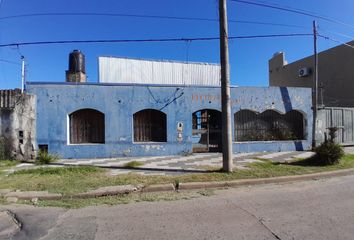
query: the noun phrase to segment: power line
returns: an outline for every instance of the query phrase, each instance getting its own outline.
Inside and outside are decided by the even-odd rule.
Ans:
[[[112,13],[91,13],[93,12],[81,13],[74,12],[70,13],[57,13],[51,12],[53,13],[34,13],[28,14],[12,15],[8,16],[0,17],[0,20],[12,19],[28,17],[49,16],[94,16],[117,17],[122,17],[143,18],[160,19],[175,20],[196,21],[200,21],[217,22],[220,20],[211,18],[187,17],[166,16],[160,15],[152,15],[134,14]],[[283,27],[302,28],[306,28],[308,27],[298,25],[286,24],[282,23],[264,22],[258,21],[236,20],[230,20],[227,22],[234,23],[248,24],[263,25],[278,26]]]
[[[219,40],[219,37],[201,37],[197,38],[172,38],[150,39],[115,39],[93,40],[71,40],[49,41],[23,42],[0,44],[0,48],[3,47],[11,47],[16,46],[14,47],[33,45],[59,44],[88,43],[132,43],[165,42],[181,42],[202,41],[206,41]],[[239,36],[229,37],[230,40],[235,39],[248,39],[265,38],[288,37],[312,36],[312,34],[304,33],[293,33],[291,34],[281,34],[261,35]]]
[[[334,23],[346,26],[352,28],[354,28],[354,25],[350,24],[331,18],[323,16],[316,14],[311,13],[304,10],[297,9],[286,7],[284,7],[279,5],[269,4],[262,2],[253,2],[242,0],[231,0],[229,1],[236,2],[251,5],[279,10],[289,12],[298,14],[306,16],[312,17]]]
[[[318,15],[318,16],[327,18],[331,19],[331,18],[331,17],[325,15],[312,11],[305,10],[300,8],[293,7],[288,5],[279,4],[277,3],[273,3],[265,1],[260,1],[252,0],[255,2],[272,5],[275,6],[283,8],[287,8],[289,9],[298,11],[303,12],[309,14]],[[336,20],[337,19],[333,19],[333,17],[332,20]],[[339,21],[338,19],[337,21]]]
[[[327,40],[330,40],[334,42],[339,43],[343,45],[351,48],[354,49],[354,46],[344,42],[337,39],[336,39],[326,36],[319,34],[318,35],[318,36],[323,38]]]
[[[322,28],[319,28],[321,32],[323,32],[334,35],[347,38],[353,40],[354,38],[354,36],[352,36],[345,34],[337,32],[335,32],[325,29],[321,27]]]
[[[277,26],[284,27],[299,28],[306,29],[309,27],[298,25],[283,24],[279,23],[265,22],[250,21],[236,20],[228,20],[229,23],[234,23],[251,24],[260,25]],[[218,21],[217,19],[216,21]]]
[[[22,64],[16,62],[3,59],[0,59],[0,62],[3,62],[11,64],[20,65]]]

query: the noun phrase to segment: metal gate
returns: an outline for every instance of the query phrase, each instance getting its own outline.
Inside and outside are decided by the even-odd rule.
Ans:
[[[337,142],[344,145],[354,145],[354,108],[339,108],[326,108],[320,111],[319,120],[323,122],[322,127],[324,132],[328,132],[327,129],[329,127],[336,127],[340,130],[337,131],[336,143]]]
[[[206,109],[207,110],[201,110],[196,112],[192,114],[193,124],[192,132],[193,140],[193,152],[221,152],[221,130],[222,132],[221,114],[219,111]]]

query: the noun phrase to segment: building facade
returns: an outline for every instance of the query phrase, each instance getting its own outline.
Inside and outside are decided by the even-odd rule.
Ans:
[[[221,151],[221,99],[219,87],[170,85],[87,83],[34,83],[27,84],[27,92],[36,96],[37,143],[39,148],[46,149],[51,153],[57,154],[63,158],[94,158],[132,156],[147,156],[187,154],[197,152]],[[312,130],[311,89],[300,88],[266,87],[246,87],[231,89],[232,118],[233,138],[233,152],[308,150],[311,146]]]

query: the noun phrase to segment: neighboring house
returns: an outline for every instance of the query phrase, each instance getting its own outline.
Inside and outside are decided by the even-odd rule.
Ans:
[[[354,107],[354,99],[353,95],[354,85],[354,49],[351,48],[345,45],[340,45],[319,53],[318,56],[318,93],[319,105],[323,105],[326,107]],[[314,57],[310,56],[292,63],[288,63],[285,59],[285,55],[282,51],[275,54],[269,61],[269,85],[277,87],[305,87],[312,88],[314,79]],[[354,41],[347,44],[354,46]]]
[[[318,56],[318,107],[319,109],[317,122],[316,139],[318,143],[324,140],[324,135],[327,131],[327,127],[334,126],[339,127],[337,142],[344,144],[354,144],[354,97],[353,93],[354,89],[354,49],[343,44],[319,53]],[[269,61],[269,85],[275,87],[303,87],[312,88],[314,84],[314,57],[310,56],[292,63],[288,63],[285,59],[285,54],[282,52],[277,52]],[[354,46],[354,41],[347,44]]]
[[[28,159],[33,159],[35,156],[35,151],[36,145],[35,141],[36,133],[36,118],[35,105],[36,99],[34,95],[21,93],[21,90],[0,90],[0,158],[13,158],[21,160]]]

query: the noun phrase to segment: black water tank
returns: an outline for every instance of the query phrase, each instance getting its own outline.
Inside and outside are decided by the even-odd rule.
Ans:
[[[85,57],[83,53],[82,53],[78,50],[72,50],[74,51],[69,54],[69,72],[74,73],[76,73],[80,72],[85,73]]]

